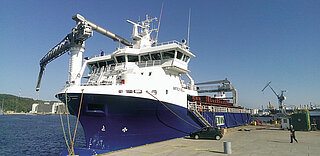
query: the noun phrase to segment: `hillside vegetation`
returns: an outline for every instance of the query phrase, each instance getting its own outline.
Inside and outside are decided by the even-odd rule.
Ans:
[[[3,111],[8,111],[23,112],[27,112],[31,111],[32,107],[32,104],[37,103],[51,102],[49,101],[35,100],[31,98],[20,97],[12,95],[6,94],[0,94],[0,110],[3,102]]]

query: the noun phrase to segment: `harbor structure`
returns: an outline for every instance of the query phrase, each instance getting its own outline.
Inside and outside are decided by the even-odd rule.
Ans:
[[[32,110],[28,113],[35,114],[64,114],[68,113],[66,108],[64,104],[61,102],[54,102],[52,103],[46,102],[44,103],[36,103],[32,104]]]
[[[0,115],[4,115],[3,104],[4,106],[4,100],[3,98],[2,103],[0,110]]]

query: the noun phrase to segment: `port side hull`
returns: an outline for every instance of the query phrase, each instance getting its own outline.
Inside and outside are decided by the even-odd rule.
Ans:
[[[199,130],[195,127],[201,127],[202,125],[193,114],[183,107],[168,103],[162,103],[156,100],[134,97],[110,95],[92,94],[84,94],[80,117],[80,121],[85,133],[86,141],[86,149],[75,149],[75,154],[88,155],[100,154],[127,148],[148,144],[189,135],[191,131]],[[214,122],[215,116],[224,116],[225,120],[225,124],[220,127],[226,128],[244,125],[250,123],[250,115],[245,113],[210,112],[204,111],[204,112],[209,119]],[[75,94],[69,93],[67,96],[68,109],[72,115],[77,115],[81,97],[80,93]],[[65,94],[58,94],[58,97],[61,101],[65,101]],[[67,150],[64,150],[61,155],[67,155]]]
[[[88,94],[84,94],[80,117],[80,121],[84,130],[86,138],[86,145],[88,149],[96,149],[101,152],[108,152],[133,147],[180,137],[187,136],[192,131],[197,130],[196,127],[200,127],[199,123],[198,123],[192,119],[192,115],[189,114],[186,108],[172,104],[166,103],[160,103],[159,101],[155,100],[134,97],[110,95]],[[67,97],[69,111],[73,115],[77,115],[80,102],[81,94],[73,94],[69,93]],[[65,101],[65,94],[61,94],[57,96],[61,101]]]

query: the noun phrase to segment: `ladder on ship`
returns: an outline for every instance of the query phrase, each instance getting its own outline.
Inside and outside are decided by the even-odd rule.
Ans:
[[[214,125],[213,121],[211,125],[210,122],[198,111],[197,107],[196,102],[192,102],[188,101],[188,110],[201,122],[204,126],[209,127],[213,127],[213,123]]]

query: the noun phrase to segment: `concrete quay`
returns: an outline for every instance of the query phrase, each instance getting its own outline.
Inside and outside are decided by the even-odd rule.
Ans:
[[[239,156],[314,156],[320,156],[320,131],[309,131],[311,132],[296,131],[296,137],[299,143],[290,143],[290,133],[289,131],[269,126],[243,126],[230,129],[228,131],[221,140],[206,140],[198,139],[200,140],[191,139],[187,137],[174,139],[170,140],[122,150],[104,154],[101,155],[106,156],[130,155],[153,156],[161,156],[165,155],[176,156],[187,156],[200,155],[206,156],[210,155],[225,156],[224,152],[223,143],[225,141],[231,142],[232,150],[232,154],[228,155]],[[251,131],[239,131],[239,129],[243,129],[248,127]]]

